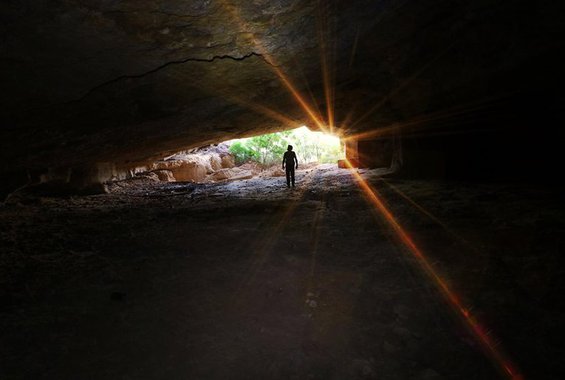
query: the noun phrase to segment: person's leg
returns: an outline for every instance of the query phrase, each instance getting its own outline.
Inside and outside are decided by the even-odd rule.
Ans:
[[[290,175],[291,173],[288,167],[286,169],[286,175],[287,187],[290,187],[290,180],[291,182]]]
[[[291,170],[291,177],[292,185],[294,188],[295,184],[295,171],[294,166]]]

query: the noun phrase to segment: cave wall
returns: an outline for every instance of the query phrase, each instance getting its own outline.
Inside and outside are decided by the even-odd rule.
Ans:
[[[279,0],[236,1],[232,0],[93,1],[56,0],[47,2],[9,0],[0,9],[0,28],[4,37],[0,49],[0,76],[3,90],[0,94],[0,176],[7,189],[26,183],[32,173],[60,168],[83,171],[105,162],[123,168],[141,166],[179,150],[229,139],[305,125],[318,128],[310,114],[315,113],[323,124],[328,124],[327,109],[331,103],[336,127],[348,136],[401,125],[405,172],[423,177],[430,176],[482,178],[520,177],[550,173],[558,169],[555,158],[559,145],[554,126],[561,125],[563,66],[559,58],[563,47],[565,5],[559,1],[530,2],[523,0],[432,1],[372,0],[347,1]],[[327,82],[331,91],[323,91]]]
[[[434,132],[424,136],[416,129],[405,128],[402,147],[404,159],[404,166],[399,175],[414,178],[443,178],[461,180],[560,182],[561,161],[563,142],[560,126],[565,125],[561,102],[554,92],[555,88],[547,87],[534,93],[521,93],[473,114],[455,115],[428,128]]]
[[[373,57],[373,65],[357,63],[364,74],[358,78],[359,87],[368,76],[375,78],[379,75],[388,92],[371,104],[366,92],[355,99],[358,108],[373,110],[357,128],[362,133],[373,124],[384,130],[398,124],[402,135],[403,170],[397,174],[407,177],[483,180],[557,181],[555,174],[560,171],[559,154],[563,141],[559,126],[564,125],[562,88],[565,83],[560,54],[563,50],[563,42],[558,36],[563,34],[565,25],[557,20],[565,15],[564,4],[555,1],[532,4],[520,1],[479,1],[467,4],[439,2],[435,7],[422,3],[404,9],[404,16],[384,18],[373,27],[374,35],[387,37],[362,40],[364,55],[358,59]],[[402,28],[396,27],[400,17]],[[371,91],[380,91],[376,84]],[[421,13],[411,13],[419,7]],[[390,133],[397,133],[392,127]]]

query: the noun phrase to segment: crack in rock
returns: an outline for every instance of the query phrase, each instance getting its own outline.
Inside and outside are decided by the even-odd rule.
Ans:
[[[123,80],[141,78],[153,74],[170,66],[183,64],[189,62],[201,62],[210,63],[219,60],[225,60],[227,59],[237,61],[243,61],[252,57],[259,57],[267,64],[271,66],[276,66],[271,62],[265,58],[263,54],[255,52],[251,52],[240,57],[229,55],[217,55],[210,58],[188,58],[166,62],[155,68],[140,74],[129,74],[120,76],[102,83],[90,89],[82,96],[80,98],[63,103],[67,105],[79,102],[85,99],[91,94],[101,88],[118,82]]]

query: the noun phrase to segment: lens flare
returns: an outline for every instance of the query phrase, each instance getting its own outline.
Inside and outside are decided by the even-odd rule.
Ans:
[[[259,235],[258,239],[251,242],[249,249],[253,252],[254,256],[249,268],[243,276],[242,280],[235,291],[234,298],[237,301],[237,297],[243,289],[253,283],[257,275],[270,256],[270,252],[280,237],[284,229],[290,220],[305,194],[317,171],[313,170],[302,178],[303,185],[298,187],[296,197],[286,204],[285,208],[268,221],[268,226],[265,228],[268,232],[264,235]]]
[[[427,69],[431,67],[451,49],[456,44],[453,42],[441,50],[427,62],[410,76],[399,83],[397,87],[392,90],[371,107],[348,127],[353,128],[360,124],[386,104],[389,100],[393,98],[412,83],[424,73]]]
[[[448,302],[452,308],[464,322],[466,326],[480,344],[483,349],[488,356],[504,374],[507,377],[514,380],[523,380],[523,376],[518,371],[499,346],[498,348],[495,340],[471,313],[469,308],[464,305],[460,298],[452,291],[447,283],[436,271],[408,233],[403,228],[392,213],[387,207],[377,192],[353,167],[346,159],[345,164],[348,166],[358,185],[369,203],[376,208],[392,228],[401,242],[412,254],[417,260],[423,270],[433,282],[436,287]]]
[[[359,133],[349,133],[343,140],[356,140],[371,139],[385,137],[389,137],[396,134],[400,131],[408,130],[418,132],[423,136],[465,133],[485,132],[487,129],[480,129],[470,130],[468,129],[452,130],[454,121],[462,122],[457,118],[462,118],[466,117],[470,114],[486,110],[509,96],[513,92],[508,92],[502,95],[494,97],[488,97],[477,101],[460,104],[452,107],[434,112],[421,115],[413,118],[375,129]],[[345,128],[352,128],[355,124],[345,124]],[[404,136],[415,136],[414,132],[409,135],[403,133]],[[447,126],[450,130],[441,130]],[[442,128],[441,123],[445,123]]]
[[[279,80],[293,97],[298,104],[319,129],[327,133],[327,129],[320,116],[314,110],[288,76],[283,71],[281,67],[265,47],[263,43],[256,37],[254,33],[250,32],[252,29],[249,24],[245,22],[238,8],[232,4],[227,0],[221,0],[220,3],[226,12],[230,13],[231,17],[236,23],[241,31],[250,35],[251,44],[257,49],[259,54],[269,66]]]
[[[318,0],[317,5],[318,12],[317,23],[317,28],[320,51],[322,77],[323,83],[327,115],[327,120],[330,133],[333,132],[334,126],[334,100],[335,96],[334,91],[334,71],[331,62],[335,61],[334,54],[334,49],[330,49],[330,41],[334,40],[332,36],[333,29],[330,24],[330,17],[329,17],[331,2],[322,2]]]

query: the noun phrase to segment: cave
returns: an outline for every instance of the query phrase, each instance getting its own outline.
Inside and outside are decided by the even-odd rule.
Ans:
[[[560,379],[565,371],[565,233],[561,155],[563,140],[565,3],[560,1],[490,0],[462,1],[346,0],[193,0],[53,1],[6,0],[0,11],[1,44],[0,289],[0,379]],[[296,187],[287,188],[280,161],[272,167],[240,166],[223,142],[273,133],[285,133],[302,126],[339,137],[345,153],[342,158],[319,164],[303,163],[304,149],[293,143],[298,160]]]

